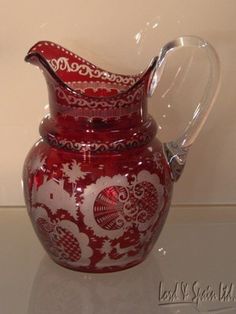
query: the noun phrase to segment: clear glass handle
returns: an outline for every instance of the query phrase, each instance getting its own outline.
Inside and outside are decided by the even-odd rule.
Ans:
[[[198,102],[195,110],[187,126],[181,135],[177,136],[177,138],[164,144],[164,148],[166,155],[172,174],[172,179],[176,181],[180,176],[183,170],[189,149],[195,140],[204,124],[211,109],[217,94],[220,78],[220,69],[218,57],[213,47],[207,42],[199,37],[189,36],[182,36],[168,43],[161,49],[159,57],[156,62],[156,65],[152,73],[148,90],[148,95],[151,96],[154,92],[162,75],[166,60],[167,55],[174,50],[178,49],[181,47],[193,47],[197,49],[201,49],[208,60],[209,68],[207,81],[202,96]]]

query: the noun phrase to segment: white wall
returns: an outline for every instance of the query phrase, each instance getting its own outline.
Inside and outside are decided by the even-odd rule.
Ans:
[[[21,170],[25,155],[38,136],[38,124],[47,110],[47,93],[43,77],[39,71],[23,62],[24,54],[38,40],[47,39],[57,42],[95,63],[115,71],[129,71],[141,70],[159,50],[165,42],[182,34],[192,34],[200,36],[211,42],[218,52],[222,66],[222,87],[208,122],[191,151],[184,174],[176,186],[173,204],[236,204],[236,66],[236,2],[232,0],[151,0],[147,1],[141,0],[120,1],[100,0],[36,1],[28,0],[14,1],[0,0],[0,108],[1,112],[0,119],[1,148],[0,159],[0,205],[23,205],[21,186]],[[150,112],[158,119],[158,104],[155,97],[150,101]],[[137,45],[137,32],[141,35]]]

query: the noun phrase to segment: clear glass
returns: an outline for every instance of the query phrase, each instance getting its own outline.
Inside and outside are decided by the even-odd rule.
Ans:
[[[198,37],[190,36],[183,36],[169,42],[161,49],[159,57],[156,61],[156,65],[150,80],[148,94],[152,96],[162,76],[167,60],[168,55],[180,48],[187,48],[191,47],[198,50],[201,50],[202,53],[200,58],[205,58],[208,64],[209,71],[208,72],[208,77],[200,98],[197,102],[196,107],[183,132],[174,139],[164,144],[165,150],[169,164],[172,170],[172,176],[174,180],[177,180],[182,172],[183,168],[185,164],[188,151],[200,132],[205,122],[212,107],[218,91],[220,79],[220,66],[218,57],[213,47],[207,42],[205,40]],[[172,106],[175,106],[175,98],[179,91],[178,87],[184,84],[185,77],[184,74],[180,80],[178,76],[178,83],[172,89]],[[191,68],[193,65],[188,66],[188,71],[190,71],[191,76],[195,76]],[[196,102],[196,98],[193,96],[192,102]],[[169,102],[167,101],[165,105],[168,106]],[[158,126],[162,129],[162,124]],[[185,111],[181,114],[185,115]],[[184,98],[182,101],[186,101]]]

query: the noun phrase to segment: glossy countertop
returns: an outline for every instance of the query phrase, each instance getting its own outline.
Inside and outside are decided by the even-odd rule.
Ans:
[[[26,212],[25,208],[0,208],[0,314],[93,314],[125,314],[132,313],[139,314],[174,313],[178,314],[207,313],[236,313],[236,255],[235,250],[236,226],[236,207],[197,207],[189,208],[180,206],[171,209],[169,217],[161,235],[152,252],[144,263],[124,271],[106,274],[94,274],[75,272],[61,267],[52,262],[44,252],[34,233]]]

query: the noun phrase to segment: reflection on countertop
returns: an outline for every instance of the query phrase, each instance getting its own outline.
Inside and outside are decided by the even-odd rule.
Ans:
[[[93,274],[76,272],[66,269],[54,264],[46,255],[41,262],[32,287],[29,304],[28,314],[48,314],[55,313],[59,314],[90,313],[102,314],[119,313],[156,313],[156,305],[158,301],[157,288],[157,282],[161,277],[158,266],[158,262],[154,256],[150,256],[145,262],[137,266],[127,270],[119,272],[103,274]]]

